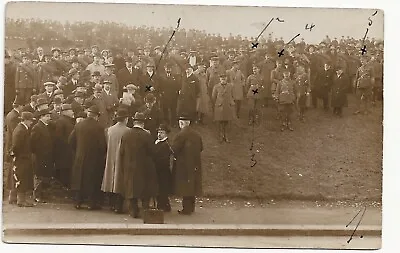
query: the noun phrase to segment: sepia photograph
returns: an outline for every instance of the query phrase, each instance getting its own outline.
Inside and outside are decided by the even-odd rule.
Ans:
[[[384,11],[378,8],[333,8],[130,3],[30,2],[13,1],[5,4],[4,31],[3,164],[2,241],[8,243],[199,247],[272,248],[380,249],[382,245],[383,113]]]

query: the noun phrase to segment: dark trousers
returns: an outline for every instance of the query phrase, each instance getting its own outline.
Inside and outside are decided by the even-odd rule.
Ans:
[[[173,101],[170,101],[162,103],[162,107],[165,120],[166,120],[167,124],[172,125],[176,125],[177,123],[177,100]]]
[[[239,100],[235,100],[235,106],[236,112],[236,116],[239,118],[240,115],[241,103],[243,101]]]
[[[100,195],[101,197],[101,192],[95,191],[93,191],[89,194],[88,199],[88,205],[91,207],[95,207],[100,206],[101,200]],[[84,194],[80,191],[77,191],[75,197],[75,201],[77,205],[81,205],[84,202],[85,198]]]
[[[139,208],[138,201],[139,203],[139,198],[132,198],[131,200],[130,198],[130,203],[129,212],[134,214],[138,214],[139,212]],[[140,199],[142,203],[142,208],[145,209],[149,209],[150,205],[150,198],[149,198],[145,197],[147,198],[142,198]]]
[[[169,198],[167,194],[160,194],[157,198],[157,209],[163,210],[166,211],[170,211],[171,209],[170,202]]]
[[[123,211],[123,205],[124,199],[122,195],[117,193],[107,193],[109,200],[110,209],[113,210],[121,212]]]
[[[342,116],[342,107],[334,107],[333,110],[333,114],[338,116]]]
[[[183,211],[186,212],[191,213],[195,211],[195,196],[184,196],[182,201]]]
[[[311,93],[312,99],[312,104],[314,108],[317,108],[318,99],[322,99],[323,103],[323,107],[324,109],[328,109],[329,107],[329,91],[327,90],[323,90],[319,91],[314,91]]]

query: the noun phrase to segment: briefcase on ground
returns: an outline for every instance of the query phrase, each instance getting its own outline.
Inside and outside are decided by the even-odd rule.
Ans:
[[[143,213],[143,223],[146,224],[164,224],[164,214],[163,210],[160,210],[156,208],[156,205],[154,199],[153,202],[153,207],[148,208],[150,209],[145,209]]]

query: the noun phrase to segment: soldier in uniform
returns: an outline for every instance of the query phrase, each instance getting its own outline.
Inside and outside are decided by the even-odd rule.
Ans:
[[[306,73],[305,68],[303,65],[299,65],[297,68],[295,75],[295,81],[296,101],[296,105],[299,113],[299,117],[300,121],[304,122],[305,121],[304,116],[307,105],[306,103],[308,98],[309,98],[311,89],[309,79],[308,73]]]
[[[120,157],[124,171],[124,198],[130,201],[129,210],[130,216],[134,218],[140,218],[141,216],[138,204],[138,201],[141,200],[143,209],[149,209],[149,202],[151,197],[156,197],[158,193],[157,175],[153,161],[155,159],[154,142],[149,130],[144,129],[145,116],[139,112],[135,114],[134,119],[133,128],[127,132],[122,136],[120,150]]]
[[[13,157],[13,165],[12,174],[15,190],[16,188],[17,198],[16,202],[19,207],[31,207],[34,205],[27,200],[27,194],[33,190],[33,177],[32,162],[31,157],[32,157],[30,141],[30,127],[33,122],[33,114],[29,112],[21,112],[21,122],[16,126],[14,131],[12,135],[11,156]]]
[[[176,165],[172,173],[175,185],[174,190],[174,194],[183,198],[182,203],[183,209],[178,211],[179,214],[186,215],[192,214],[195,210],[195,196],[202,196],[202,177],[201,154],[203,150],[203,144],[201,136],[195,131],[194,131],[190,125],[191,117],[182,114],[179,120],[179,126],[181,130],[175,137],[172,145],[172,149],[176,160]]]
[[[161,123],[157,130],[157,135],[158,139],[155,141],[155,154],[157,158],[155,161],[155,165],[157,173],[158,182],[159,188],[157,199],[157,209],[167,212],[171,212],[171,207],[170,203],[169,196],[172,192],[173,185],[172,184],[172,176],[171,171],[173,167],[173,154],[172,149],[168,141],[169,128],[165,125]]]
[[[17,66],[15,78],[15,87],[16,91],[24,102],[28,103],[31,96],[33,94],[36,92],[36,87],[34,86],[35,82],[34,81],[35,75],[34,70],[30,63],[29,62],[29,56],[25,54],[25,55],[22,56],[22,63],[21,63]]]
[[[31,133],[31,148],[33,156],[34,176],[34,190],[33,192],[35,201],[38,202],[44,201],[45,196],[43,194],[47,186],[52,175],[52,171],[54,166],[53,161],[54,161],[53,156],[54,155],[53,151],[53,141],[49,124],[51,119],[50,112],[47,108],[43,110],[38,112],[37,113],[39,120],[33,127]]]
[[[355,86],[357,89],[356,93],[357,97],[357,109],[354,114],[362,113],[367,114],[369,113],[369,105],[371,101],[372,89],[374,82],[374,77],[373,70],[369,64],[366,57],[362,56],[361,59],[361,65],[358,69],[356,75],[355,82],[356,82]]]
[[[206,71],[206,81],[208,89],[208,94],[212,94],[213,87],[217,84],[219,83],[219,74],[226,70],[224,68],[224,67],[220,65],[219,58],[216,56],[215,56],[211,58],[211,65]]]
[[[254,64],[253,69],[253,74],[249,75],[246,81],[246,86],[245,90],[247,91],[247,97],[252,99],[250,100],[249,117],[249,125],[253,124],[253,122],[258,124],[259,122],[260,124],[260,116],[261,108],[263,107],[263,103],[265,96],[265,94],[264,89],[265,91],[263,76],[260,72],[260,67]]]
[[[117,122],[106,130],[107,149],[106,162],[101,190],[106,193],[109,193],[110,204],[111,210],[117,213],[122,213],[123,209],[124,179],[123,169],[120,157],[121,140],[123,135],[128,132],[130,128],[127,127],[128,120],[129,114],[128,110],[124,109],[118,109],[116,113],[115,119]]]
[[[282,114],[282,124],[281,131],[284,131],[286,128],[293,132],[292,124],[290,116],[291,116],[293,109],[293,105],[295,101],[295,85],[294,81],[290,78],[290,71],[289,69],[285,69],[283,73],[284,77],[278,84],[275,93],[276,91],[276,96],[278,100],[279,105],[281,108],[280,110]]]
[[[16,92],[15,87],[16,65],[11,59],[11,57],[7,51],[5,53],[5,58],[4,63],[5,61],[4,76],[4,111],[5,113],[9,113],[13,108],[13,99],[15,98]]]
[[[100,115],[100,111],[95,104],[88,109],[87,118],[76,124],[74,129],[69,137],[69,142],[74,152],[74,157],[71,182],[71,190],[76,191],[76,209],[81,209],[85,198],[87,197],[89,202],[88,210],[94,210],[101,209],[101,205],[99,203],[99,199],[101,192],[101,186],[103,178],[106,154],[106,140],[103,128],[98,121]]]
[[[227,82],[227,77],[225,73],[220,73],[220,83],[214,86],[212,94],[212,100],[214,104],[214,120],[218,122],[219,128],[219,141],[222,142],[224,141],[228,143],[230,142],[228,131],[228,125],[235,117],[235,105],[233,93],[233,85]]]
[[[233,86],[233,93],[235,105],[236,117],[239,118],[240,114],[241,104],[244,98],[245,87],[246,81],[244,75],[239,68],[239,59],[237,58],[233,60],[232,68],[228,70],[227,71],[226,73],[228,77],[228,82],[232,84]]]

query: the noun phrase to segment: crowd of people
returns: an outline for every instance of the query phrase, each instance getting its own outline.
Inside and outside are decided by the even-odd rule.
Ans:
[[[193,124],[206,124],[204,120],[210,114],[218,126],[218,141],[230,143],[229,126],[233,120],[243,117],[250,125],[261,123],[263,110],[274,110],[282,131],[293,131],[293,112],[297,111],[300,122],[305,120],[307,109],[318,108],[320,101],[324,110],[340,118],[348,104],[347,96],[351,94],[357,96],[356,114],[369,114],[371,106],[383,100],[383,43],[374,39],[365,41],[367,53],[360,51],[363,42],[348,37],[339,39],[326,37],[320,44],[308,45],[303,40],[286,45],[282,39],[262,39],[257,47],[252,46],[252,38],[232,37],[227,38],[193,30],[186,32],[178,30],[173,40],[166,45],[173,28],[128,27],[113,23],[79,23],[62,25],[51,21],[6,20],[7,39],[26,38],[35,34],[36,43],[41,43],[50,29],[57,38],[49,51],[44,44],[32,48],[5,49],[5,62],[6,157],[13,165],[9,177],[9,202],[21,206],[32,206],[25,194],[33,189],[33,199],[37,202],[45,201],[44,190],[50,178],[56,178],[66,187],[76,192],[75,207],[81,210],[85,202],[91,210],[101,208],[103,198],[101,192],[108,193],[112,209],[117,213],[123,212],[123,199],[130,199],[130,215],[140,217],[138,200],[142,201],[143,209],[149,208],[151,198],[157,198],[157,209],[171,211],[168,196],[172,194],[183,197],[183,207],[180,214],[192,214],[195,206],[195,196],[201,195],[201,152],[203,148],[201,136],[192,129]],[[121,34],[130,34],[126,47],[116,42],[109,47],[107,43],[87,46],[58,47],[56,41],[68,36],[71,41],[91,41],[100,35],[123,40]],[[167,132],[179,126],[181,130],[170,145]],[[90,32],[82,33],[82,26]]]

